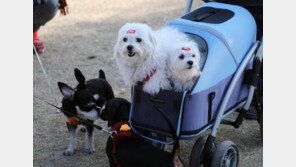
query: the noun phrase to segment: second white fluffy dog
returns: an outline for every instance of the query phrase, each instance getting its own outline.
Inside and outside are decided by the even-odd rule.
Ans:
[[[158,93],[160,89],[166,89],[170,87],[170,85],[166,75],[165,68],[166,64],[165,57],[159,55],[159,48],[156,41],[154,32],[152,31],[150,27],[145,24],[137,23],[127,23],[119,30],[117,42],[114,49],[114,55],[116,59],[119,70],[124,81],[127,86],[135,85],[141,83],[143,84],[143,90],[150,94],[154,94]]]
[[[197,44],[193,41],[184,33],[175,28],[172,28],[167,26],[160,29],[155,32],[157,41],[160,48],[160,53],[162,57],[166,57],[167,65],[166,69],[167,73],[167,77],[169,78],[171,85],[170,89],[174,91],[181,92],[187,90],[189,90],[193,87],[196,80],[201,73],[200,71],[200,67],[199,63],[200,59],[200,53]]]
[[[189,42],[184,42],[174,45],[173,44],[173,49],[171,50],[170,57],[169,56],[167,60],[168,62],[168,67],[167,72],[170,79],[172,83],[173,90],[179,92],[187,90],[191,90],[195,83],[197,78],[201,75],[199,60],[200,62],[200,53],[198,48],[195,42],[193,41],[187,41]]]

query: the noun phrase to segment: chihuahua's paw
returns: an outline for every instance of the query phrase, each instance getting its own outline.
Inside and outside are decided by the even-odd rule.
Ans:
[[[82,133],[86,132],[86,128],[84,126],[80,128],[80,132],[84,132]]]
[[[63,155],[68,156],[72,156],[74,154],[74,150],[73,150],[68,149],[64,151]]]
[[[92,147],[87,147],[89,148],[85,148],[85,153],[89,154],[93,154],[95,151],[96,150]]]

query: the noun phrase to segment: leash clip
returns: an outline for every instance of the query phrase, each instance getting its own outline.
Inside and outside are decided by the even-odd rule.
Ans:
[[[113,136],[117,134],[118,134],[116,130],[115,130],[113,131],[112,131],[110,136],[113,140]]]

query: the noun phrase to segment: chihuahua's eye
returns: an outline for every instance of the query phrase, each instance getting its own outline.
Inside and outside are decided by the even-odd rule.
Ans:
[[[179,57],[181,60],[184,59],[184,55],[182,53]]]
[[[126,37],[122,39],[124,40],[122,41],[127,42],[127,38]]]
[[[140,43],[142,40],[141,38],[136,38],[136,41]]]
[[[195,54],[193,54],[192,57],[195,57]]]
[[[90,102],[86,104],[85,107],[90,107],[95,104],[94,103],[94,102]]]

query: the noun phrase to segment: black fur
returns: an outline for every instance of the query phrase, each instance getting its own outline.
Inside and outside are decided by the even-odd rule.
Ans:
[[[71,87],[64,83],[58,82],[58,85],[61,92],[64,96],[62,103],[63,110],[65,110],[72,113],[73,114],[77,114],[77,112],[75,106],[79,107],[80,110],[86,112],[91,111],[95,106],[103,107],[104,103],[114,97],[113,89],[112,88],[105,78],[105,74],[101,69],[100,72],[100,77],[86,81],[85,82],[85,78],[79,69],[74,69],[75,76],[79,84],[77,85],[75,89],[71,88]],[[94,96],[96,94],[100,95],[98,99],[95,99]],[[87,105],[91,103],[92,102],[96,105]]]
[[[180,148],[175,148],[172,153],[167,152],[159,148],[153,146],[150,142],[134,137],[129,137],[122,139],[118,145],[116,157],[118,162],[124,167],[174,167],[174,156],[172,156],[176,149]],[[106,107],[103,111],[101,118],[104,120],[108,120],[108,126],[113,126],[118,123],[124,121],[128,121],[130,110],[130,104],[127,100],[119,98],[114,98],[106,103]],[[109,136],[106,146],[106,151],[109,161],[111,167],[117,167],[114,161],[114,156],[112,152],[113,148],[113,139]]]
[[[131,103],[124,99],[120,98],[114,98],[106,102],[106,104],[105,107],[102,112],[101,119],[108,121],[108,127],[113,126],[117,123],[123,121],[128,121],[129,117],[129,112],[131,105]]]
[[[85,78],[79,69],[74,70],[75,77],[78,82],[78,84],[75,89],[62,82],[58,82],[58,86],[62,95],[63,93],[62,106],[63,110],[72,114],[77,115],[78,113],[76,106],[82,111],[86,113],[92,111],[97,112],[98,117],[100,114],[100,108],[102,108],[106,101],[110,100],[110,99],[114,98],[114,94],[111,85],[107,82],[104,71],[100,70],[99,74],[99,78],[97,78],[86,81]],[[69,133],[75,133],[77,126],[67,123],[67,126]],[[93,127],[89,126],[85,126],[86,128],[87,136],[91,139],[93,132]],[[93,150],[86,150],[87,153],[93,153]],[[71,115],[64,113],[65,116],[69,118]],[[95,97],[96,93],[99,97],[96,99]],[[67,153],[64,155],[73,155],[68,153]],[[94,120],[87,120],[92,122]]]

